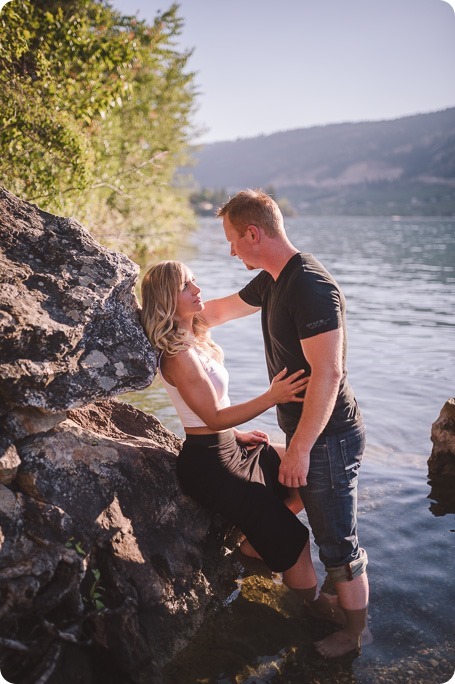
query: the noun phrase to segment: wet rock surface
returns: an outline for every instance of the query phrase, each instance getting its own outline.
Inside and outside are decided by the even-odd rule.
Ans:
[[[433,445],[432,452],[428,462],[429,471],[430,477],[435,476],[446,476],[455,477],[455,398],[450,398],[446,402],[441,410],[439,417],[432,425],[431,438]]]
[[[431,487],[430,498],[434,500],[430,508],[435,515],[455,514],[455,398],[449,398],[442,408],[439,416],[432,426],[431,437],[433,444],[432,452],[428,461],[428,474]]]

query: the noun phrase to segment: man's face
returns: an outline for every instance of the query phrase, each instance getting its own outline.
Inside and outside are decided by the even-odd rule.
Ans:
[[[247,229],[243,237],[232,224],[226,214],[223,218],[223,225],[226,238],[230,245],[230,256],[237,256],[244,264],[249,271],[259,267],[253,265],[251,262],[253,256],[252,251],[251,239]]]

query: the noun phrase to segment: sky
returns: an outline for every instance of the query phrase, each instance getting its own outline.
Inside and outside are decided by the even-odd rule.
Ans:
[[[202,143],[249,137],[280,131],[341,122],[374,121],[440,110],[455,105],[455,1],[434,0],[181,0],[179,13],[184,18],[184,29],[177,45],[183,49],[192,48],[194,52],[189,63],[190,70],[196,72],[197,104],[194,121],[202,132],[197,141]],[[133,14],[152,23],[158,10],[166,10],[172,2],[164,0],[108,0],[112,6],[125,14]]]

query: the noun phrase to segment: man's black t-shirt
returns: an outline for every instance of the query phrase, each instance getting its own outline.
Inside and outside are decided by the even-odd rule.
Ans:
[[[300,340],[343,327],[343,373],[334,410],[322,434],[333,434],[353,427],[361,422],[361,415],[352,390],[346,378],[346,346],[345,299],[337,283],[318,260],[308,253],[297,253],[290,259],[275,281],[268,272],[262,271],[245,287],[238,294],[247,304],[262,308],[262,326],[267,366],[270,380],[286,366],[290,374],[302,368],[311,374],[311,368],[303,353]],[[288,436],[292,436],[300,419],[302,408],[301,404],[293,402],[277,405],[278,422],[281,428]]]

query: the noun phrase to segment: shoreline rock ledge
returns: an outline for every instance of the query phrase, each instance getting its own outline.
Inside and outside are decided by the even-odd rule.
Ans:
[[[133,290],[140,269],[125,256],[101,247],[76,220],[51,215],[0,188],[0,671],[13,684],[57,683],[158,683],[164,681],[163,669],[191,640],[215,600],[225,599],[240,568],[224,551],[237,539],[218,517],[210,515],[181,493],[175,475],[175,460],[181,441],[156,419],[116,399],[116,395],[149,385],[156,373],[156,357],[139,324],[139,306]]]
[[[432,424],[431,435],[431,440],[433,444],[431,455],[427,462],[429,482],[431,489],[429,497],[432,501],[429,508],[435,516],[447,515],[455,513],[455,397],[451,397],[444,404],[436,421]]]

